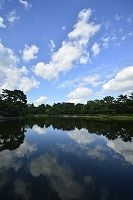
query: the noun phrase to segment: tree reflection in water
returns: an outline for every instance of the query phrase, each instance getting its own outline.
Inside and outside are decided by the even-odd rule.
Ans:
[[[83,128],[87,129],[90,134],[93,133],[97,134],[98,135],[102,135],[106,136],[109,140],[114,140],[119,137],[124,141],[126,142],[129,141],[131,142],[132,141],[133,133],[133,127],[132,122],[114,121],[106,121],[85,119],[81,118],[82,119],[72,118],[59,118],[53,117],[55,118],[47,118],[41,119],[41,123],[39,120],[30,120],[30,125],[32,128],[35,122],[39,127],[44,127],[44,124],[46,128],[50,126],[51,124],[54,129],[56,129],[66,131],[76,130],[75,129],[75,128],[79,129],[79,130]]]
[[[4,121],[0,123],[0,151],[6,150],[6,149],[10,150],[14,150],[18,148],[24,141],[24,132],[26,131],[24,127],[24,125],[22,121],[14,120],[10,120],[12,121]]]
[[[47,118],[39,118],[10,121],[5,121],[0,123],[0,148],[1,152],[0,163],[0,199],[30,199],[28,200],[56,199],[61,200],[80,199],[84,200],[88,199],[95,200],[110,199],[123,200],[128,199],[132,200],[133,195],[132,186],[133,179],[132,175],[133,169],[133,144],[132,146],[133,129],[132,122],[103,121],[78,118]],[[126,198],[128,193],[131,198]]]
[[[37,119],[33,118],[35,119],[24,120],[20,120],[4,121],[0,123],[0,151],[2,151],[6,149],[13,150],[17,148],[23,143],[24,139],[24,133],[28,127],[32,129],[35,124],[42,128],[45,126],[46,128],[50,127],[51,124],[54,129],[56,129],[66,131],[76,130],[75,129],[75,128],[79,129],[79,130],[83,128],[87,129],[90,134],[96,133],[94,134],[106,136],[109,140],[114,140],[119,137],[125,142],[129,141],[131,142],[132,141],[133,133],[133,129],[132,122],[109,121],[89,120],[85,119],[69,118],[43,118]]]

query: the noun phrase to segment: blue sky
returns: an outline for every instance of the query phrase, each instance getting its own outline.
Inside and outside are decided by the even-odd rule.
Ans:
[[[133,90],[133,0],[114,0],[110,1],[106,0],[43,0],[36,1],[30,0],[0,0],[0,92],[4,89],[21,89],[27,96],[29,103],[34,103],[36,106],[43,103],[53,105],[54,103],[61,102],[86,103],[88,100],[101,99],[108,95],[116,97],[121,94],[125,94],[129,95]]]

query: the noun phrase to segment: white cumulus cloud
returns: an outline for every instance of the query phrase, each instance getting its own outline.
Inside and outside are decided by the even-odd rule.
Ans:
[[[96,74],[92,75],[94,76],[87,76],[83,78],[83,80],[86,84],[90,84],[95,87],[96,86],[97,86],[102,83],[98,81],[100,79],[100,75]]]
[[[87,64],[87,63],[89,60],[91,64],[91,60],[89,58],[89,52],[85,51],[84,54],[83,53],[79,60],[81,64]]]
[[[99,54],[100,50],[99,44],[95,42],[91,49],[93,53],[94,58],[95,57]]]
[[[67,101],[69,102],[76,103],[85,103],[86,102],[85,99],[90,97],[92,92],[92,90],[86,87],[82,87],[84,86],[80,87],[79,87],[74,90],[75,91],[70,92],[67,96],[67,98],[71,98]]]
[[[47,64],[40,62],[35,66],[33,70],[35,74],[49,80],[53,78],[58,78],[59,73],[68,71],[74,67],[75,62],[79,61],[79,62],[84,64],[88,61],[89,55],[86,51],[87,47],[87,45],[91,37],[97,33],[100,29],[100,24],[96,25],[93,23],[88,23],[89,18],[93,12],[89,9],[85,9],[81,11],[80,11],[78,15],[78,20],[77,24],[74,25],[73,30],[68,34],[68,38],[67,40],[62,42],[62,45],[60,49],[52,54],[50,62]]]
[[[0,80],[1,78],[0,87],[0,91],[3,89],[7,89],[12,90],[17,87],[19,89],[24,90],[22,91],[27,91],[34,87],[38,87],[39,83],[39,82],[36,81],[35,78],[29,78],[26,76],[28,73],[28,71],[25,66],[19,67],[18,69],[17,64],[19,63],[19,59],[14,53],[12,49],[5,47],[0,42]]]
[[[132,90],[133,92],[133,66],[128,66],[130,67],[126,67],[124,68],[116,74],[115,78],[114,78],[110,80],[105,84],[102,86],[103,90],[103,91],[108,92],[120,92],[118,93],[125,92],[129,92],[127,91]]]
[[[46,102],[47,101],[47,97],[45,96],[40,96],[39,98],[35,100],[35,105],[37,105],[37,106],[41,104]]]
[[[40,82],[39,82],[33,77],[30,78],[26,77],[22,77],[20,83],[18,85],[19,89],[24,91],[25,92],[29,91],[30,89],[34,87],[37,88],[39,87]]]
[[[26,44],[24,49],[22,53],[22,59],[26,62],[30,61],[32,59],[37,59],[36,53],[37,54],[39,50],[39,48],[35,45],[29,46]]]

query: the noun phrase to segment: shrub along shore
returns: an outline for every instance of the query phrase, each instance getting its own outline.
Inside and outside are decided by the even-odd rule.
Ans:
[[[103,120],[118,120],[123,121],[121,120],[126,121],[133,121],[133,115],[104,115],[100,114],[88,115],[49,115],[41,114],[39,115],[26,115],[26,118],[44,118],[48,117],[52,118],[50,117],[55,118],[53,117],[58,118],[83,118],[88,119]]]
[[[100,114],[88,115],[51,115],[41,114],[37,115],[31,114],[27,114],[26,116],[20,117],[8,117],[0,116],[0,121],[7,120],[23,119],[26,118],[50,118],[48,117],[52,118],[50,117],[55,118],[53,117],[60,118],[79,118],[77,119],[82,118],[88,119],[103,120],[110,120],[125,121],[133,121],[133,115],[104,115]]]

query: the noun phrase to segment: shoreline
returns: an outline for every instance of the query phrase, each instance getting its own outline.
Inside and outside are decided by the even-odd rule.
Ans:
[[[45,115],[41,114],[43,115],[38,115],[34,116],[35,118],[50,117],[66,118],[81,118],[90,119],[105,120],[116,120],[125,121],[123,120],[127,121],[125,120],[133,121],[133,115],[125,115],[127,114],[123,115],[106,115],[98,114],[94,115],[96,114],[92,115],[47,115],[43,114]]]
[[[125,115],[127,114],[123,115],[104,115],[100,114],[88,115],[53,115],[39,114],[41,115],[36,115],[21,117],[8,117],[0,116],[0,121],[9,120],[21,119],[30,118],[47,118],[51,117],[55,118],[53,117],[64,118],[76,118],[74,119],[79,118],[77,119],[82,118],[86,119],[105,120],[114,120],[125,121],[130,120],[128,121],[133,121],[133,115],[127,115],[129,114]]]
[[[9,120],[22,119],[24,117],[8,117],[0,116],[0,121]]]

